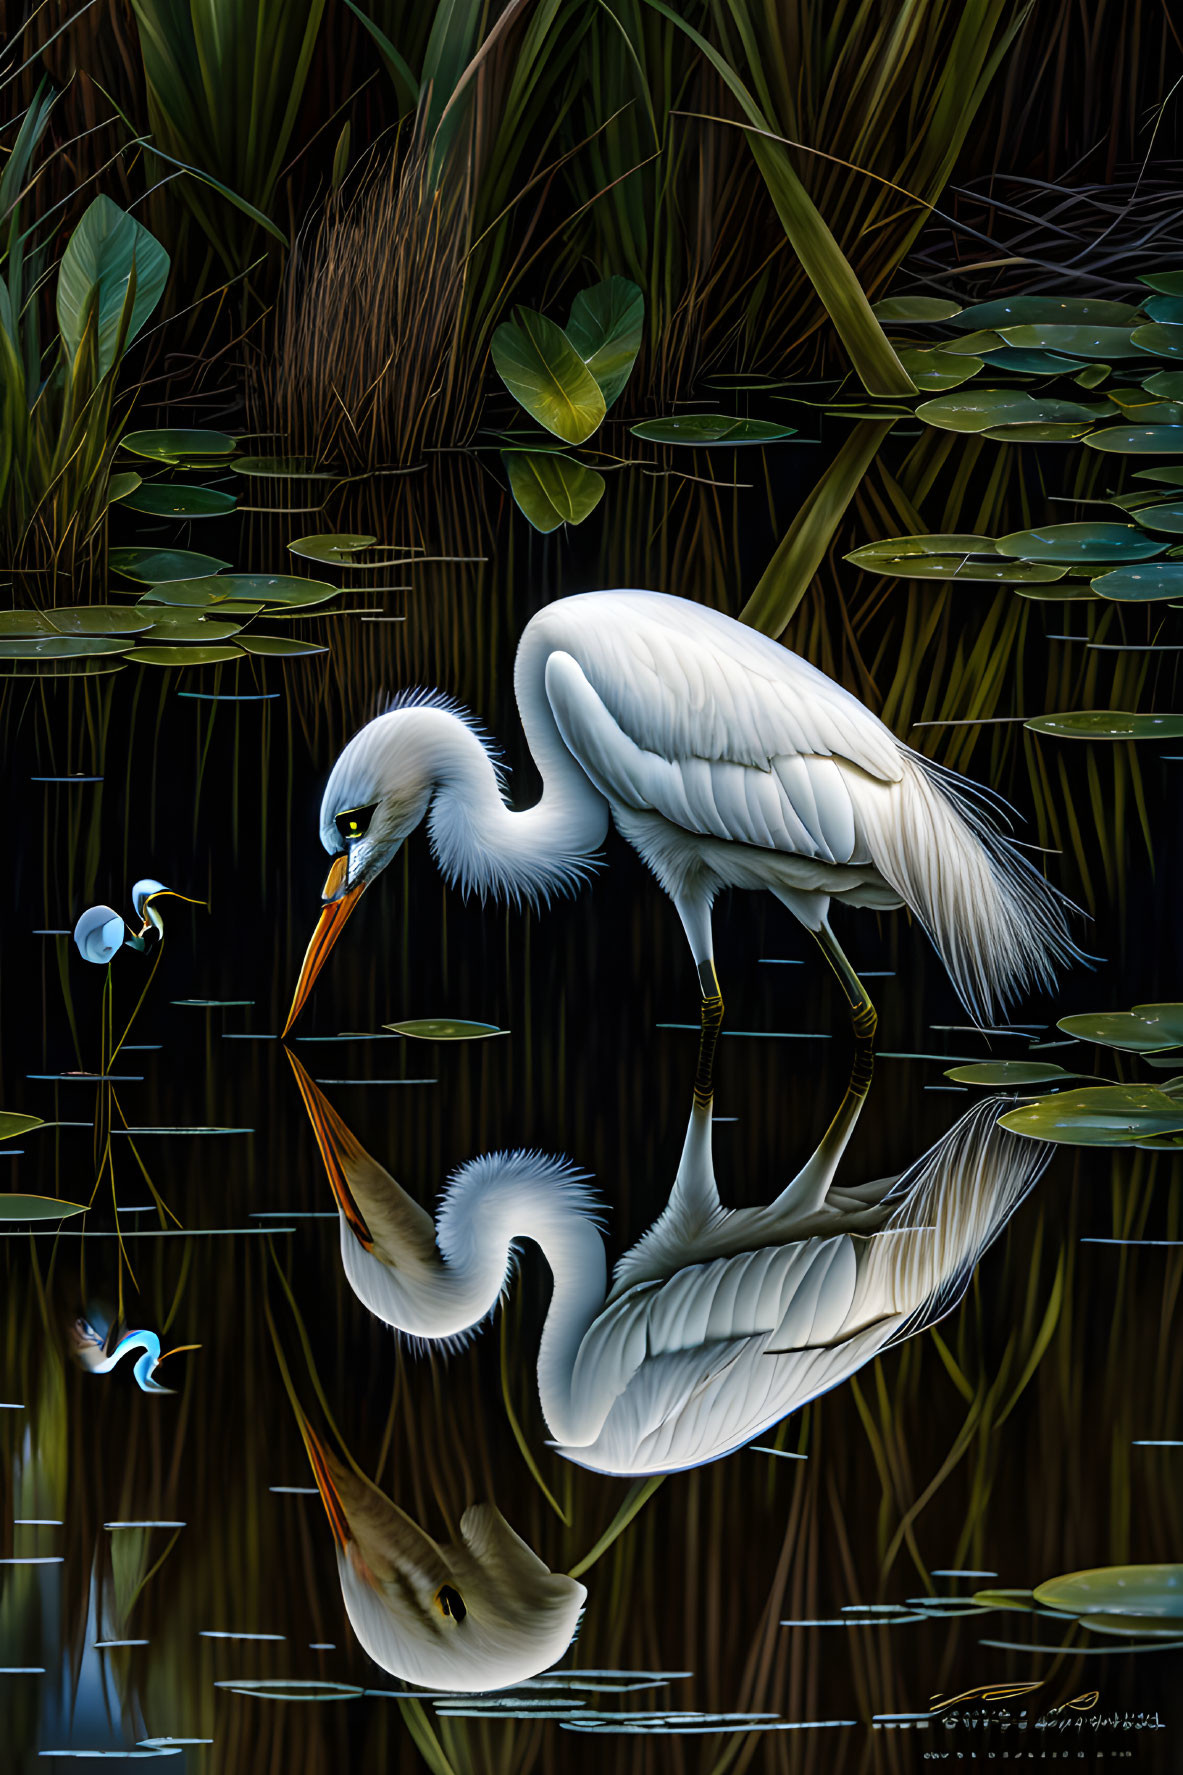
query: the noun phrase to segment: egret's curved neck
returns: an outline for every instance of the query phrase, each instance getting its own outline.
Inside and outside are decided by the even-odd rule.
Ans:
[[[542,901],[576,887],[587,874],[587,860],[602,844],[608,825],[608,806],[554,731],[553,741],[532,722],[527,734],[543,780],[543,795],[533,807],[517,812],[506,803],[490,755],[478,735],[461,719],[442,710],[433,744],[433,791],[428,817],[430,840],[441,869],[461,889],[516,900]]]
[[[145,1353],[152,1363],[158,1360],[160,1355],[160,1346],[158,1337],[153,1331],[135,1331],[125,1335],[120,1341],[110,1355],[93,1365],[92,1373],[109,1373],[130,1351],[139,1350]]]

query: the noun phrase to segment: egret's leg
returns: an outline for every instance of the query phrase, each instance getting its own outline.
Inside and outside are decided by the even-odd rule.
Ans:
[[[866,989],[838,942],[827,921],[823,921],[820,927],[813,933],[838,978],[847,1001],[857,1042],[869,1044],[873,1042],[877,1026],[877,1013]]]
[[[700,1039],[693,1094],[695,1105],[700,1108],[709,1107],[713,1098],[713,1070],[715,1053],[723,1020],[724,1010],[722,995],[714,962],[710,959],[699,964],[698,972],[702,997],[701,1008]]]

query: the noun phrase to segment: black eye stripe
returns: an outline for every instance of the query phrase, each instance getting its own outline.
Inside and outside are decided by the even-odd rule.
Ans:
[[[367,806],[344,810],[335,817],[334,823],[340,837],[346,842],[365,835],[378,805],[374,803]]]

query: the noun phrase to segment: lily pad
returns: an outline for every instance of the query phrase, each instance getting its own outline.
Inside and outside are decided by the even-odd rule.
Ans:
[[[0,1193],[0,1222],[22,1222],[46,1220],[61,1220],[76,1214],[86,1212],[86,1205],[73,1203],[55,1198],[36,1195],[9,1193]]]
[[[1096,594],[1089,583],[1084,581],[1069,581],[1063,584],[1051,585],[1016,585],[1017,596],[1030,600],[1056,603],[1095,600]]]
[[[0,1141],[19,1137],[43,1125],[43,1118],[15,1112],[0,1112]]]
[[[1016,296],[985,301],[962,310],[955,321],[958,329],[987,328],[995,329],[1053,325],[1077,328],[1122,327],[1134,323],[1138,310],[1127,304],[1095,299],[1065,299],[1049,296]]]
[[[1019,1135],[1075,1146],[1123,1146],[1144,1137],[1183,1130],[1183,1106],[1152,1085],[1099,1086],[1063,1092],[1008,1111],[999,1118],[999,1125]]]
[[[312,458],[303,457],[259,456],[243,456],[236,459],[229,465],[236,473],[252,477],[267,478],[336,481],[341,479],[340,474],[316,465]]]
[[[72,659],[86,656],[114,654],[124,652],[132,645],[131,641],[115,637],[75,635],[45,635],[16,639],[0,639],[0,660],[37,660]]]
[[[163,643],[171,644],[186,643],[221,643],[240,633],[242,624],[205,616],[199,612],[179,609],[176,613],[162,612],[142,639],[148,644]]]
[[[1124,455],[1133,454],[1183,454],[1183,425],[1162,425],[1146,424],[1129,427],[1105,427],[1092,431],[1084,440],[1088,447],[1099,451]]]
[[[417,1039],[440,1041],[483,1039],[505,1033],[498,1026],[477,1022],[446,1019],[422,1019],[382,1025],[388,1030],[396,1034]]]
[[[1173,598],[1183,598],[1183,560],[1164,560],[1117,569],[1092,580],[1093,589],[1103,598],[1120,601],[1148,601]]]
[[[533,310],[519,308],[513,321],[502,323],[494,332],[489,346],[495,369],[510,392],[529,415],[550,432],[572,445],[582,443],[596,431],[606,415],[606,400],[593,375],[561,327]]]
[[[234,451],[236,440],[220,431],[194,428],[177,428],[173,429],[145,430],[127,434],[120,440],[121,446],[135,454],[164,463],[170,463],[181,456],[222,456]]]
[[[340,595],[340,588],[327,582],[294,576],[254,574],[228,574],[168,583],[155,587],[141,599],[141,605],[148,602],[181,606],[208,607],[243,600],[250,604],[288,608],[304,608],[322,603]]]
[[[989,440],[1010,443],[1058,443],[1065,444],[1082,439],[1086,434],[1088,422],[1068,423],[1055,423],[1035,421],[992,426],[979,434]]]
[[[142,478],[139,474],[129,471],[114,474],[109,477],[107,489],[107,504],[118,503],[142,484]]]
[[[598,472],[557,452],[511,452],[502,454],[514,500],[536,530],[546,534],[565,524],[577,525],[583,522],[597,506],[605,490],[605,481]]]
[[[636,284],[621,276],[614,276],[576,295],[565,334],[598,385],[606,407],[610,408],[624,389],[641,345],[644,315],[644,296]]]
[[[1183,271],[1177,270],[1140,274],[1138,280],[1154,291],[1168,295],[1183,296]]]
[[[1183,486],[1183,463],[1172,465],[1159,465],[1134,471],[1131,479],[1158,484],[1168,487]]]
[[[1183,405],[1178,400],[1164,399],[1140,386],[1135,388],[1123,387],[1110,390],[1107,397],[1121,412],[1123,416],[1140,425],[1183,424]]]
[[[172,667],[196,666],[219,663],[243,657],[241,648],[235,645],[190,645],[181,644],[172,646],[145,646],[137,647],[131,657],[136,664]]]
[[[1083,1076],[1078,1073],[1070,1072],[1055,1064],[1030,1060],[999,1060],[964,1065],[948,1069],[944,1076],[957,1082],[997,1087],[1006,1087],[1066,1080]]]
[[[1048,352],[1026,351],[1005,345],[997,350],[983,353],[983,360],[990,368],[1020,374],[1048,376],[1068,374],[1079,369],[1079,360]],[[1101,367],[1101,373],[1095,380],[1102,380],[1107,367]],[[1086,370],[1090,374],[1097,366],[1088,365]],[[1092,384],[1082,383],[1086,387]]]
[[[1057,1028],[1078,1040],[1091,1042],[1128,1052],[1149,1053],[1168,1050],[1183,1042],[1183,1030],[1172,1028],[1161,1018],[1150,1018],[1131,1011],[1074,1014],[1059,1021]],[[1167,1005],[1160,1009],[1183,1016],[1183,1007]]]
[[[938,391],[958,387],[980,373],[984,363],[980,357],[954,353],[941,348],[897,347],[897,358],[919,391]]]
[[[1146,560],[1162,553],[1165,546],[1147,537],[1137,526],[1106,522],[1056,524],[1010,533],[996,540],[995,547],[1000,554],[1028,560],[1077,565]]]
[[[961,313],[959,305],[942,298],[922,296],[898,296],[881,299],[872,305],[872,312],[881,324],[937,323],[950,320]]]
[[[1183,402],[1183,371],[1161,370],[1144,380],[1143,386],[1146,391],[1161,398]]]
[[[377,541],[375,536],[356,533],[317,533],[290,541],[287,546],[293,554],[342,568],[357,569],[370,568],[385,564],[389,553],[378,562],[360,561],[351,558],[373,548]]]
[[[848,554],[844,559],[861,566],[872,566],[882,560],[895,560],[911,557],[982,554],[989,555],[995,551],[992,537],[970,533],[931,533],[884,539],[864,545]]]
[[[1066,424],[1085,427],[1104,414],[1113,412],[1107,403],[1083,403],[1057,398],[1038,398],[1021,389],[982,389],[975,387],[959,393],[946,395],[921,403],[916,409],[917,417],[939,428],[976,434],[1003,425],[1028,424]]]
[[[699,447],[727,445],[765,444],[795,435],[795,428],[772,422],[738,418],[715,414],[688,415],[644,421],[630,428],[633,435],[650,442]]]
[[[180,483],[152,482],[143,485],[123,501],[125,508],[149,515],[195,518],[222,515],[234,509],[236,500],[234,496],[212,489],[188,486]]]
[[[243,636],[239,644],[248,654],[276,657],[303,657],[328,652],[327,646],[306,641],[281,637],[271,637],[252,634]]]
[[[1000,330],[1005,341],[1016,348],[1057,351],[1080,358],[1112,360],[1144,355],[1145,347],[1134,342],[1138,332],[1147,329],[1136,329],[1133,335],[1127,327],[1115,326],[1042,324],[1011,325]]]
[[[1183,357],[1183,327],[1154,322],[1133,329],[1131,340],[1135,346],[1154,355],[1172,358]]]
[[[1183,1616],[1183,1564],[1149,1564],[1086,1569],[1051,1579],[1037,1586],[1033,1593],[1036,1603],[1078,1616],[1114,1615],[1127,1620],[1142,1616],[1179,1621]]]
[[[1111,371],[1111,366],[1106,363],[1094,363],[1085,367],[1074,379],[1077,385],[1087,390],[1096,387],[1106,379]]]
[[[43,613],[49,631],[70,635],[93,636],[135,634],[147,626],[148,619],[134,606],[95,605],[53,608]]]
[[[1030,730],[1060,737],[1089,740],[1110,739],[1174,739],[1183,737],[1183,714],[1142,714],[1123,711],[1104,710],[1069,712],[1032,718],[1024,724]]]
[[[1183,502],[1176,502],[1155,503],[1138,509],[1135,520],[1145,529],[1175,535],[1183,533]]]
[[[141,583],[156,584],[214,574],[230,566],[229,562],[196,551],[168,550],[138,547],[122,547],[109,550],[108,563],[113,571]]]

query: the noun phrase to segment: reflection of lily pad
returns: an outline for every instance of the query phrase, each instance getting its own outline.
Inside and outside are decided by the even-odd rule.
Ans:
[[[325,653],[329,650],[325,645],[302,640],[252,634],[243,636],[239,644],[246,652],[253,655],[277,657],[302,657]]]
[[[55,1198],[36,1195],[0,1193],[0,1222],[24,1222],[40,1220],[60,1220],[86,1211],[86,1205],[73,1203]]]
[[[987,301],[967,307],[958,315],[956,323],[959,329],[987,327],[992,329],[1055,325],[1076,327],[1127,326],[1135,320],[1138,311],[1130,305],[1097,299],[1062,299],[1050,296],[1031,296],[1017,295]]]
[[[213,430],[176,428],[172,429],[148,430],[127,434],[119,440],[122,447],[140,456],[169,463],[182,456],[220,456],[233,452],[236,440],[226,434]]]
[[[1027,1137],[1080,1146],[1123,1146],[1142,1137],[1183,1131],[1183,1106],[1152,1085],[1106,1086],[1067,1091],[1012,1109],[999,1118],[1000,1126]]]
[[[1029,730],[1062,737],[1088,740],[1111,739],[1175,739],[1183,736],[1183,715],[1167,714],[1159,715],[1110,710],[1096,711],[1079,711],[1036,717],[1024,722]]]
[[[1143,601],[1183,597],[1183,560],[1163,560],[1117,569],[1092,580],[1093,589],[1103,598],[1121,601]]]
[[[212,575],[230,566],[229,562],[194,551],[172,550],[137,547],[122,547],[109,550],[108,562],[112,570],[142,583],[158,584],[194,577]]]
[[[1078,1616],[1109,1614],[1128,1619],[1141,1615],[1159,1619],[1183,1620],[1183,1564],[1149,1564],[1106,1567],[1082,1570],[1051,1579],[1037,1586],[1033,1593],[1036,1603]]]
[[[1145,424],[1128,427],[1112,426],[1091,432],[1084,440],[1088,447],[1103,452],[1122,454],[1183,454],[1183,425],[1163,425]]]
[[[15,1112],[0,1112],[0,1141],[16,1138],[43,1124],[42,1118]]]
[[[693,446],[764,444],[795,435],[795,429],[772,422],[738,418],[714,414],[698,414],[644,421],[630,428],[633,435],[648,441],[666,444]]]
[[[872,312],[881,324],[935,323],[950,320],[961,312],[958,304],[941,298],[922,296],[899,296],[885,298],[872,305]]]
[[[997,539],[995,546],[1001,555],[1070,565],[1145,560],[1162,553],[1165,545],[1155,542],[1136,526],[1107,522],[1055,524],[1010,533]]]
[[[221,515],[233,510],[236,504],[234,496],[212,489],[189,486],[181,483],[151,482],[143,485],[125,498],[123,505],[127,509],[150,515],[194,518]]]
[[[502,454],[514,500],[536,530],[547,534],[564,524],[577,525],[583,522],[597,506],[605,491],[605,482],[598,472],[557,452],[511,452]]]
[[[132,644],[130,640],[107,636],[50,635],[11,639],[0,639],[0,660],[71,659],[86,656],[116,654],[127,650]]]
[[[1082,1075],[1068,1072],[1057,1064],[1025,1060],[997,1060],[958,1066],[946,1071],[945,1076],[956,1082],[989,1086],[1004,1087],[1067,1080]]]
[[[236,473],[252,477],[334,481],[341,479],[339,474],[317,466],[310,457],[243,456],[234,460],[230,465]]]
[[[1183,1005],[1168,1003],[1136,1007],[1132,1012],[1110,1012],[1075,1014],[1059,1021],[1058,1028],[1076,1039],[1092,1042],[1129,1052],[1151,1053],[1171,1049],[1183,1043]]]
[[[131,657],[136,664],[172,667],[196,666],[223,662],[242,657],[242,651],[237,645],[189,645],[182,644],[173,646],[146,646],[137,647]]]
[[[417,1039],[443,1041],[480,1039],[506,1033],[497,1026],[484,1023],[446,1019],[422,1019],[383,1025],[383,1027],[396,1034]]]

